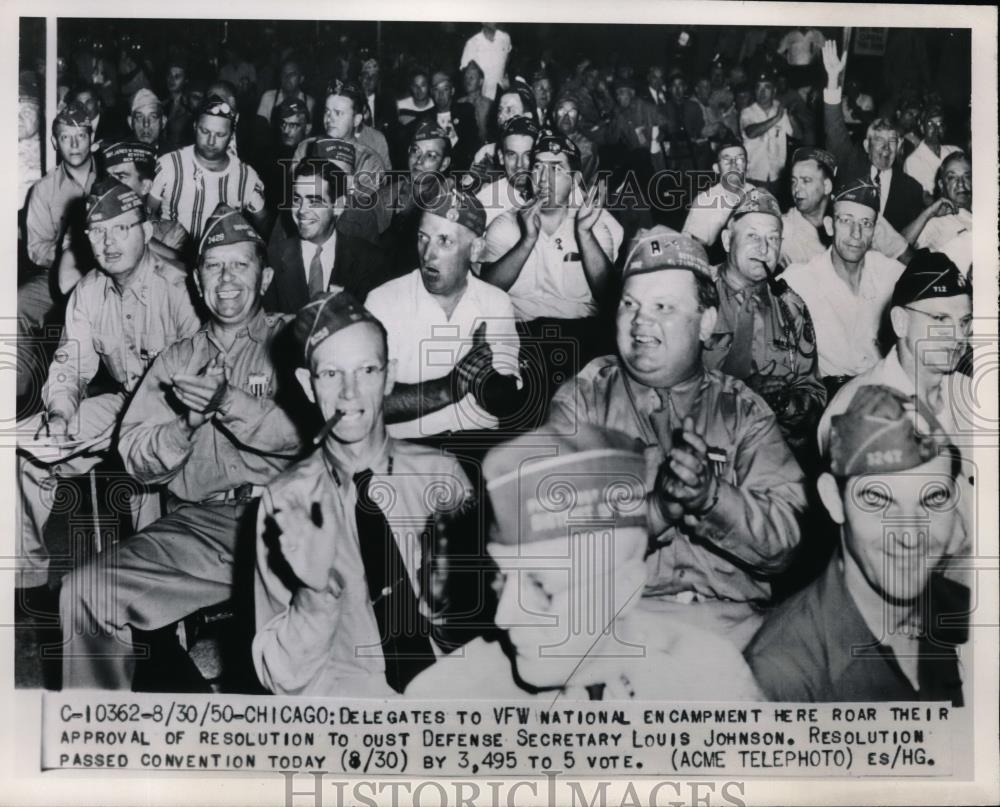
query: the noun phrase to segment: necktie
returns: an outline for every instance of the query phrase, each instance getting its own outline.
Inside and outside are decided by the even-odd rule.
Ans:
[[[752,354],[754,330],[754,314],[751,304],[751,298],[749,294],[737,312],[732,344],[729,352],[719,368],[722,372],[740,379],[745,379],[752,374]]]
[[[322,246],[317,246],[316,250],[310,263],[308,277],[308,289],[310,298],[324,291],[323,274],[323,270],[321,260]]]
[[[382,512],[370,497],[369,486],[374,472],[368,469],[357,473],[353,477],[357,492],[355,516],[368,588],[379,631],[385,663],[386,682],[396,691],[401,693],[416,675],[434,662],[435,656],[429,637],[431,633],[429,621],[419,610],[419,603],[389,525]]]
[[[877,191],[879,208],[880,213],[884,210],[883,197],[883,191],[881,183],[881,171],[874,169],[873,182]]]

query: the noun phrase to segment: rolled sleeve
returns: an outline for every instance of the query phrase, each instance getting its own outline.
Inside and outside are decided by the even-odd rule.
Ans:
[[[93,336],[90,324],[91,318],[86,309],[79,284],[71,295],[67,308],[65,325],[59,347],[50,366],[43,398],[48,412],[53,415],[59,415],[68,420],[77,410],[85,387],[96,375],[100,360],[93,344]]]

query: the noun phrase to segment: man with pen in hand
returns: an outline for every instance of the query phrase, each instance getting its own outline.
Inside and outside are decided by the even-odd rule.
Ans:
[[[273,341],[285,322],[262,312],[261,298],[272,278],[263,241],[238,211],[220,204],[207,222],[201,242],[195,280],[209,315],[207,326],[167,348],[152,365],[123,417],[118,446],[127,470],[142,483],[165,485],[168,494],[166,515],[72,574],[63,585],[60,608],[64,640],[63,687],[130,688],[137,655],[132,646],[132,630],[156,630],[233,596],[234,560],[242,551],[243,529],[260,490],[300,452],[300,437],[297,427],[277,403]]]

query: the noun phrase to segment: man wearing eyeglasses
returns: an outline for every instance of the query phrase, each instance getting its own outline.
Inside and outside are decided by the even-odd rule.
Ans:
[[[733,210],[754,187],[746,179],[747,153],[745,145],[734,137],[730,137],[719,144],[713,169],[719,181],[710,188],[697,194],[691,204],[682,231],[695,237],[710,251],[715,245]]]
[[[118,449],[127,471],[142,484],[165,486],[168,513],[74,572],[62,588],[60,610],[64,642],[63,687],[130,689],[136,660],[132,631],[161,629],[205,607],[226,601],[232,596],[234,565],[249,512],[261,489],[301,451],[298,427],[276,401],[278,352],[275,339],[286,322],[263,312],[260,301],[272,275],[261,238],[237,210],[220,204],[210,217],[200,244],[195,282],[210,317],[207,325],[163,350],[146,373],[121,421]]]
[[[300,385],[327,423],[317,437],[320,448],[267,484],[258,513],[255,592],[256,631],[252,651],[257,676],[267,689],[277,694],[349,697],[394,697],[420,672],[432,664],[441,650],[433,636],[431,597],[423,571],[430,560],[428,541],[436,514],[458,512],[471,496],[469,481],[456,460],[446,453],[391,438],[384,423],[385,400],[394,387],[395,363],[390,359],[386,332],[379,321],[347,292],[330,293],[313,300],[298,313],[293,327],[302,366],[295,371]]]
[[[17,426],[37,438],[26,443],[18,457],[21,550],[18,555],[20,572],[18,587],[43,587],[48,577],[48,557],[42,534],[53,507],[53,494],[58,479],[84,474],[102,461],[111,445],[112,435],[126,402],[157,355],[177,340],[190,336],[201,327],[186,286],[186,273],[178,266],[163,260],[150,247],[153,227],[147,219],[142,197],[112,178],[96,182],[87,198],[87,233],[99,269],[87,273],[69,296],[63,333],[42,392],[44,411]],[[83,394],[102,366],[115,382],[115,390],[86,398]],[[133,518],[149,520],[149,509],[139,512],[140,496],[134,496]],[[31,449],[35,444],[55,445],[48,457]]]
[[[865,177],[845,181],[833,197],[833,241],[828,249],[806,262],[792,265],[781,276],[805,302],[815,324],[819,371],[831,395],[848,379],[871,368],[881,357],[878,338],[881,319],[895,283],[904,269],[903,264],[871,249],[879,213],[879,190]]]

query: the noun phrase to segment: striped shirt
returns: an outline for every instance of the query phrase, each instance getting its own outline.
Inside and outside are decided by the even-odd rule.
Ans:
[[[196,162],[193,145],[162,155],[158,160],[151,195],[161,201],[160,218],[170,221],[178,221],[189,233],[193,241],[197,243],[210,216],[219,203],[225,203],[237,209],[257,213],[264,209],[264,185],[254,169],[231,154],[227,167],[221,171],[211,171]]]

